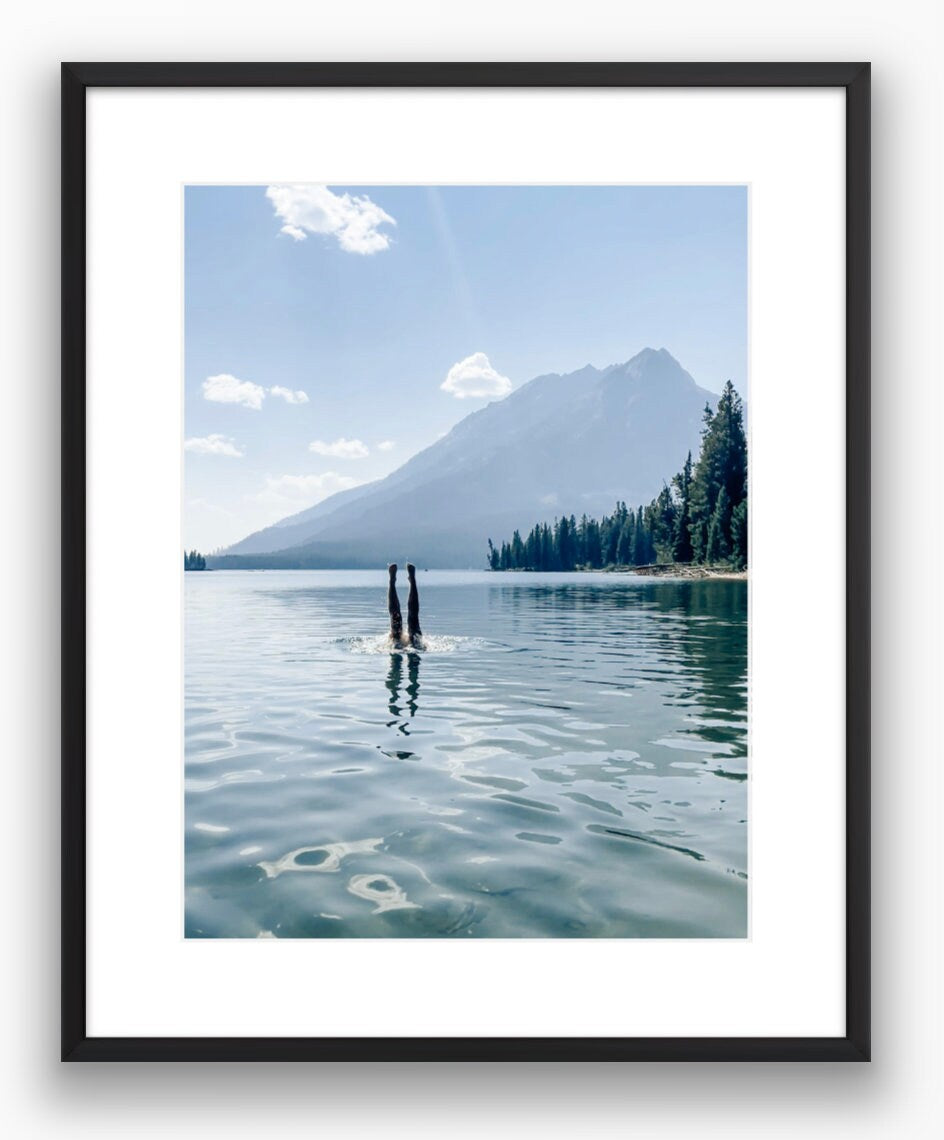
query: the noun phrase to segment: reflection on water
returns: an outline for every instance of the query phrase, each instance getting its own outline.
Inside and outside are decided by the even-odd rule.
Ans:
[[[420,653],[415,651],[391,651],[390,656],[390,666],[385,682],[390,694],[388,705],[389,712],[396,718],[403,716],[403,709],[399,702],[400,694],[403,683],[403,657],[407,658],[406,710],[410,718],[415,717],[418,705]]]
[[[747,588],[741,581],[670,582],[602,574],[419,573],[427,649],[392,650],[384,631],[386,574],[362,572],[220,572],[186,576],[186,933],[188,937],[745,937],[747,929]]]

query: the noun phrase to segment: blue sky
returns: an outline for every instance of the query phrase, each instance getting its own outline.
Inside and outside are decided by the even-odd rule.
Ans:
[[[743,187],[422,187],[188,186],[185,199],[185,544],[204,551],[214,550],[342,489],[383,476],[442,435],[464,416],[540,374],[624,362],[644,347],[667,348],[703,387],[718,391],[728,377],[746,395],[747,343],[747,190]]]

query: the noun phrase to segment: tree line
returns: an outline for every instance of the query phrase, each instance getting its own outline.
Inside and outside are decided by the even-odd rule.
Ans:
[[[206,560],[204,556],[195,550],[188,552],[184,552],[184,567],[185,571],[189,571],[206,570]]]
[[[706,403],[698,459],[694,464],[690,451],[682,468],[647,506],[627,507],[626,502],[617,502],[614,512],[598,520],[585,515],[578,521],[573,515],[555,520],[553,524],[537,523],[524,538],[517,529],[510,540],[497,546],[488,538],[488,566],[494,570],[566,571],[613,566],[641,566],[662,563],[726,564],[736,569],[746,569],[748,558],[748,514],[747,449],[742,400],[728,380],[714,410]]]

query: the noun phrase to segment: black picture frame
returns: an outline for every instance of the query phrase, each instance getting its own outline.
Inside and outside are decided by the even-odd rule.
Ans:
[[[61,756],[62,894],[61,1059],[67,1061],[868,1061],[870,1057],[870,695],[869,449],[870,445],[870,65],[866,63],[64,63],[62,67],[62,752]],[[86,92],[89,87],[394,87],[398,88],[745,87],[832,87],[845,89],[846,255],[846,788],[845,1035],[833,1038],[427,1038],[89,1037],[86,1028],[86,431]]]

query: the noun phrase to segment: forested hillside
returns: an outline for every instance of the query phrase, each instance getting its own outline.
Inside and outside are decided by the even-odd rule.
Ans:
[[[729,380],[714,411],[706,403],[697,462],[693,463],[690,451],[681,469],[648,505],[631,508],[619,501],[613,513],[598,518],[563,516],[552,522],[536,523],[524,538],[518,530],[497,546],[488,540],[488,564],[494,570],[564,571],[612,566],[641,566],[659,562],[707,564],[728,564],[735,569],[745,569],[748,561],[748,501],[747,448],[742,402]]]

